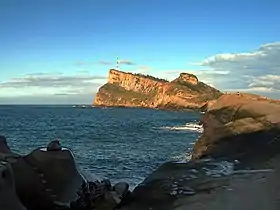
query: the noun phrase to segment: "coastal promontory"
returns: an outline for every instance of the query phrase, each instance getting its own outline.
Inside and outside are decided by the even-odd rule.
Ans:
[[[195,75],[187,73],[181,73],[178,78],[172,81],[156,78],[152,76],[139,74],[134,74],[111,69],[109,72],[108,82],[100,88],[96,95],[94,102],[94,106],[117,107],[139,107],[165,109],[197,109],[205,105],[209,101],[217,98],[223,94],[220,91],[198,80],[198,79]]]

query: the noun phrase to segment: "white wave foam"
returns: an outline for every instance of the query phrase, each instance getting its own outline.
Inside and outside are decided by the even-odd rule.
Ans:
[[[191,131],[201,133],[203,132],[203,129],[202,125],[198,125],[197,123],[186,123],[185,125],[181,126],[175,126],[171,127],[169,126],[161,127],[161,129],[173,131]]]
[[[172,157],[172,160],[176,162],[173,163],[181,164],[179,163],[184,164],[190,161],[192,156],[192,152],[190,150],[189,152],[183,153],[183,154]]]
[[[229,175],[233,173],[234,169],[234,164],[232,162],[224,161],[219,161],[221,162],[210,163],[208,164],[216,167],[210,169],[206,168],[204,168],[206,175],[215,177],[219,177]]]

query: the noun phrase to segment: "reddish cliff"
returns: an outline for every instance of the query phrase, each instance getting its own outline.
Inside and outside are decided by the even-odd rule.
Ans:
[[[146,75],[127,73],[111,69],[109,73],[108,83],[101,87],[96,95],[94,102],[94,106],[112,106],[135,107],[160,108],[163,109],[196,109],[201,107],[206,104],[207,101],[218,98],[222,93],[216,89],[209,86],[199,81],[195,75],[185,73],[181,73],[179,77],[171,82]]]

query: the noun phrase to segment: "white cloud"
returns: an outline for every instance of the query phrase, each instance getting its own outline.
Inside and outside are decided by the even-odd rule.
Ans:
[[[129,60],[120,60],[119,62],[120,64],[129,65],[135,65],[137,64]]]
[[[71,75],[65,75],[60,73],[54,74],[47,74],[38,73],[34,74],[29,74],[22,77],[14,78],[8,81],[0,82],[0,96],[3,97],[26,96],[39,96],[64,95],[87,94],[96,92],[97,88],[105,82],[107,78],[102,76],[93,76],[86,73]]]
[[[234,74],[234,73],[238,74],[242,73],[243,76],[245,74],[259,76],[267,74],[279,74],[280,70],[280,63],[279,59],[280,55],[280,42],[276,42],[274,43],[266,44],[261,46],[256,50],[252,52],[238,53],[222,54],[218,54],[208,58],[201,62],[201,65],[204,66],[209,67],[216,70],[227,70]]]
[[[280,98],[279,92],[280,90],[280,42],[271,43],[262,45],[257,49],[250,52],[218,54],[207,58],[201,62],[194,64],[205,67],[206,70],[191,71],[190,73],[194,73],[204,82],[213,84],[216,87],[225,91],[230,90],[253,92],[272,93],[278,98]]]
[[[264,75],[262,76],[256,77],[251,79],[251,83],[247,86],[249,87],[262,88],[262,87],[271,89],[272,90],[279,90],[280,92],[280,75]]]
[[[113,62],[101,60],[102,61],[98,61],[97,63],[103,65],[113,65]]]

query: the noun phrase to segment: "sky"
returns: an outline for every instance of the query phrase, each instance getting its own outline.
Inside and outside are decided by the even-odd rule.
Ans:
[[[121,61],[120,69],[128,72],[148,74],[170,80],[174,79],[182,72],[193,73],[202,81],[223,91],[240,91],[256,93],[280,100],[280,1],[276,0],[178,0],[27,0],[0,0],[0,104],[61,104],[92,103],[95,94],[100,86],[106,83],[109,69],[114,68],[117,55]]]

